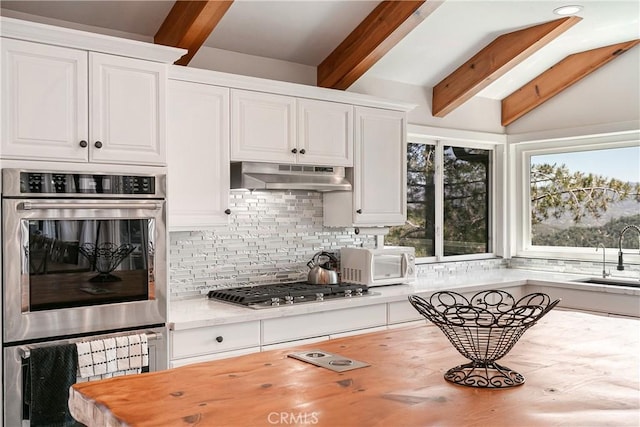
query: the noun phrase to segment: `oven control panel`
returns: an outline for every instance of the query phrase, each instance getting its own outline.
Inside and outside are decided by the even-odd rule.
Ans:
[[[156,195],[156,176],[118,175],[89,174],[71,173],[20,172],[20,194],[98,194],[121,195]]]

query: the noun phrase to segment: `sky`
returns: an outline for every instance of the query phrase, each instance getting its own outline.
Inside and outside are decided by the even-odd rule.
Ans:
[[[565,164],[570,171],[576,171],[589,172],[611,178],[615,178],[627,182],[640,183],[640,146],[630,147],[567,153],[538,155],[531,157],[531,164],[547,163],[560,165]]]

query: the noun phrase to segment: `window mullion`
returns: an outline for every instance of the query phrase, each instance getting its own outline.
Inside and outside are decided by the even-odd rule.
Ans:
[[[443,145],[440,140],[436,140],[435,149],[435,172],[434,176],[435,196],[435,255],[438,260],[442,260],[444,253],[443,233],[444,189],[444,175],[443,171],[444,167]]]

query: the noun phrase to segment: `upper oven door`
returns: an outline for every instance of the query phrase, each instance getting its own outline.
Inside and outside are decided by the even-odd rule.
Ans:
[[[153,324],[166,323],[166,254],[165,204],[163,200],[13,199],[4,198],[2,203],[3,215],[4,341],[8,342]]]

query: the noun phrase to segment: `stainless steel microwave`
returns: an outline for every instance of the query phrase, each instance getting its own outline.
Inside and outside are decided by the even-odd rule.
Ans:
[[[358,248],[340,248],[341,281],[345,283],[363,284],[370,287],[388,285],[409,283],[415,279],[415,251],[414,247],[392,246],[386,246],[378,249]]]

